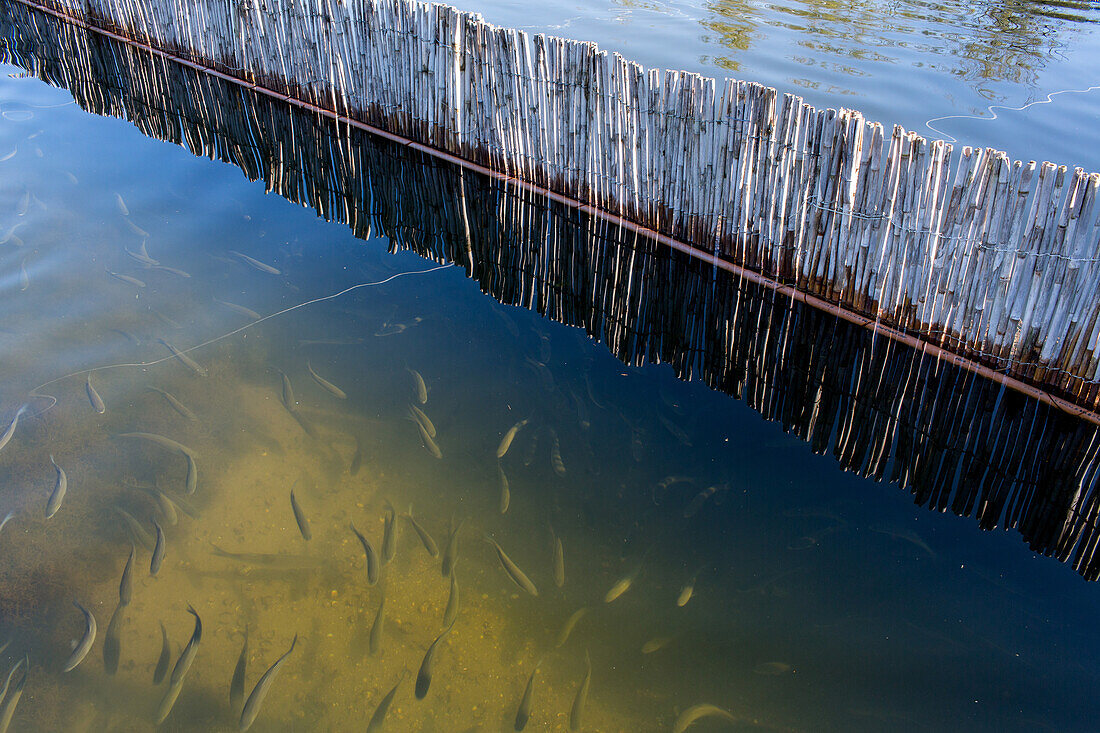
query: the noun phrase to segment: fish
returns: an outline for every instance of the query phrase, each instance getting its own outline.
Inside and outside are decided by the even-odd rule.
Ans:
[[[571,731],[578,731],[581,727],[583,711],[589,693],[592,671],[589,654],[586,649],[585,656],[586,672],[572,704],[570,712],[569,727]]]
[[[171,649],[166,629],[162,621],[160,626],[162,637],[162,648],[154,671],[153,680],[153,685],[159,685],[164,678],[168,671],[169,664],[171,660]]]
[[[297,409],[297,403],[290,380],[287,374],[281,370],[277,370],[281,376],[282,384],[282,400],[285,407],[289,412],[294,413]]]
[[[677,425],[662,415],[658,414],[658,419],[668,432],[679,442],[686,447],[692,447],[692,441],[685,431]]]
[[[93,409],[100,414],[105,414],[105,404],[101,397],[93,386],[90,380],[91,372],[89,372],[87,376],[86,385],[86,392]]]
[[[499,507],[500,514],[505,514],[510,506],[510,491],[508,479],[501,465],[498,460],[498,475],[500,488]]]
[[[123,216],[129,216],[129,211],[121,195],[117,192],[115,193],[116,203],[118,208],[120,212]]]
[[[528,577],[508,556],[500,545],[492,538],[487,535],[485,537],[495,548],[502,567],[509,577],[518,587],[534,597],[538,597],[538,591],[535,585]]]
[[[699,511],[709,498],[717,492],[725,490],[727,487],[723,485],[712,485],[700,492],[688,503],[683,512],[684,519],[693,517]]]
[[[116,513],[122,518],[133,538],[147,550],[151,551],[154,546],[154,539],[144,528],[136,518],[124,510],[115,508]]]
[[[7,244],[13,239],[19,239],[15,235],[15,231],[19,228],[26,225],[26,222],[20,222],[8,228],[3,237],[0,237],[0,244]],[[21,246],[22,239],[20,242],[17,246]],[[29,199],[28,204],[29,206]]]
[[[30,286],[30,280],[25,265],[25,257],[20,264],[20,291],[26,291]]]
[[[135,277],[122,273],[114,272],[108,268],[104,268],[107,274],[122,282],[143,289],[147,287],[145,282]]]
[[[541,658],[535,665],[528,679],[522,698],[518,707],[514,723],[514,731],[523,731],[529,721],[531,709],[533,689],[536,674],[542,661]]]
[[[367,580],[368,586],[372,586],[377,583],[379,572],[379,564],[377,556],[372,546],[365,536],[360,533],[352,523],[351,529],[360,542],[364,550],[366,557]]]
[[[146,494],[152,498],[157,504],[159,510],[169,524],[175,526],[178,522],[178,514],[177,507],[173,501],[169,497],[154,486],[134,485],[133,488]]]
[[[324,389],[337,398],[343,400],[347,399],[346,393],[341,389],[319,375],[311,366],[311,362],[307,360],[307,370],[316,382]]]
[[[354,438],[355,442],[355,449],[349,465],[349,475],[353,476],[357,475],[361,467],[363,458],[362,442],[359,436],[355,434]]]
[[[248,626],[246,625],[242,648],[235,666],[230,686],[230,702],[231,710],[236,711],[240,706],[244,698],[244,690],[247,667],[248,655],[248,645],[249,635]]]
[[[539,430],[534,430],[530,441],[523,455],[523,462],[525,466],[530,466],[534,459],[535,454],[537,450],[539,441]]]
[[[423,443],[426,449],[437,459],[442,459],[443,455],[439,447],[434,441],[424,426],[418,421],[414,421],[419,431]]]
[[[778,676],[790,671],[791,666],[785,662],[766,662],[756,665],[753,670],[753,673],[764,676]]]
[[[563,588],[565,581],[564,553],[563,547],[560,537],[558,537],[551,526],[550,529],[551,535],[552,557],[553,576],[556,587]]]
[[[396,512],[392,507],[388,507],[384,519],[384,528],[381,549],[382,563],[387,564],[394,559],[396,549]]]
[[[195,413],[188,408],[173,395],[171,393],[155,387],[148,387],[147,391],[155,392],[163,396],[170,406],[174,410],[184,418],[192,422],[200,422]]]
[[[171,267],[160,264],[155,264],[148,267],[151,269],[175,275],[182,278],[187,279],[191,278],[191,274],[181,269]]]
[[[156,532],[156,541],[154,549],[152,553],[150,564],[150,576],[156,576],[162,565],[166,550],[166,539],[163,530],[154,518],[153,522]]]
[[[213,299],[214,303],[245,317],[256,321],[261,320],[262,316],[255,311],[244,306],[230,302],[221,300],[215,297]]]
[[[263,700],[274,681],[281,667],[293,651],[298,638],[296,633],[287,651],[272,664],[262,676],[247,699],[243,708],[239,724],[239,731],[246,731],[253,723],[259,713]]]
[[[4,517],[0,522],[0,532],[1,534],[7,523],[17,516],[17,512],[14,510],[10,510]]]
[[[518,433],[529,421],[527,418],[514,425],[506,432],[498,446],[496,453],[496,458],[501,459],[507,453],[513,441]]]
[[[12,437],[17,427],[20,418],[29,408],[30,404],[23,404],[17,411],[11,422],[2,434],[0,434],[0,451],[5,447]]]
[[[156,725],[160,725],[169,715],[179,695],[188,672],[197,653],[202,634],[202,625],[200,615],[189,605],[188,610],[195,618],[195,626],[191,637],[178,658],[169,677],[169,686],[158,708],[156,719]]]
[[[144,241],[141,246],[141,250],[136,252],[126,248],[124,248],[124,253],[132,259],[141,264],[147,268],[151,268],[160,264],[158,261],[150,257],[145,249]]]
[[[651,498],[654,504],[659,506],[664,495],[671,486],[678,483],[695,483],[694,479],[688,476],[674,475],[668,475],[656,484],[654,488],[651,492]]]
[[[90,650],[96,637],[97,627],[95,619],[91,612],[86,609],[76,601],[73,601],[73,605],[79,609],[83,614],[85,619],[85,631],[81,639],[68,658],[63,667],[62,672],[68,672],[72,670],[81,663]]]
[[[10,669],[3,686],[0,690],[0,701],[3,701],[6,697],[10,687],[12,680],[28,660],[26,657],[17,661],[15,665]],[[10,640],[3,646],[6,648]]]
[[[560,447],[560,442],[556,431],[551,428],[551,436],[552,440],[551,447],[551,465],[556,474],[560,476],[565,476],[566,470],[561,456]]]
[[[246,564],[261,567],[283,570],[293,570],[314,569],[322,566],[322,561],[318,558],[304,555],[257,553],[236,553],[228,552],[211,543],[214,555]]]
[[[669,636],[663,636],[661,637],[656,637],[645,642],[641,648],[641,652],[646,655],[654,653],[665,647],[676,639],[675,637]]]
[[[676,607],[684,607],[693,597],[695,585],[699,575],[703,571],[700,569],[682,586],[676,601]]]
[[[410,509],[410,513],[402,514],[409,522],[415,532],[418,536],[430,557],[434,558],[439,555],[438,547],[433,539],[427,532],[415,519],[412,515]]]
[[[372,656],[380,654],[384,638],[385,622],[385,596],[384,591],[381,595],[380,603],[370,630],[369,637],[369,649]]]
[[[229,250],[228,254],[235,256],[256,269],[262,272],[273,275],[282,275],[281,271],[274,267],[249,256],[238,251],[233,250]]]
[[[450,587],[448,601],[444,611],[443,622],[443,626],[450,626],[457,616],[459,605],[459,587],[457,583],[457,575],[453,570],[450,576]]]
[[[124,223],[137,235],[146,239],[149,235],[145,230],[139,227],[127,218]],[[70,180],[74,183],[76,183],[75,176],[69,175],[71,176]],[[144,251],[144,241],[141,245]]]
[[[573,631],[576,625],[590,610],[586,607],[581,607],[570,616],[560,630],[555,641],[555,648],[560,648],[565,644]]]
[[[308,520],[297,501],[293,489],[290,493],[290,501],[293,513],[302,537],[307,541],[311,540],[312,534]]]
[[[709,703],[701,703],[684,710],[677,718],[672,729],[672,733],[682,733],[697,721],[704,718],[717,718],[736,725],[741,720],[726,710]]]
[[[406,676],[407,670],[403,670],[397,682],[382,699],[369,720],[365,733],[379,733],[382,729],[385,718],[400,685]]]
[[[8,695],[0,707],[0,733],[6,733],[9,727],[17,705],[20,700],[26,682],[29,665],[29,661],[26,655],[22,661],[23,665],[21,675],[10,690]],[[8,675],[10,680],[11,674]]]
[[[143,432],[133,432],[117,434],[116,437],[149,441],[169,450],[178,452],[186,456],[193,453],[191,449],[176,441],[161,435]]]
[[[187,471],[185,483],[185,490],[188,495],[193,495],[197,487],[197,465],[192,454],[188,452],[184,454],[187,462]]]
[[[66,473],[55,461],[51,454],[50,460],[57,472],[57,476],[55,486],[48,500],[45,512],[45,518],[48,519],[52,518],[60,508],[67,492],[67,477]]]
[[[458,557],[458,540],[459,532],[465,519],[461,520],[455,525],[452,517],[452,525],[447,544],[444,550],[442,559],[441,570],[443,577],[449,576],[453,570]]]
[[[628,591],[632,586],[634,582],[640,574],[642,567],[640,563],[637,568],[629,574],[618,580],[609,590],[605,595],[604,599],[605,603],[610,603],[616,600]]]
[[[183,363],[194,372],[201,377],[206,377],[208,374],[207,370],[195,361],[184,352],[179,350],[163,338],[157,338],[158,342],[165,346],[171,353],[175,357]]]
[[[417,394],[417,398],[420,404],[426,404],[427,400],[427,391],[426,384],[421,374],[416,370],[406,367],[406,369],[414,379],[415,387]]]
[[[141,345],[141,340],[136,336],[128,331],[122,329],[114,328],[109,330],[122,336],[135,345]]]
[[[123,618],[122,613],[124,605],[120,602],[112,614],[104,637],[103,656],[105,670],[108,675],[113,675],[117,672],[120,655],[120,645],[119,632]]]
[[[119,603],[123,606],[129,605],[132,599],[132,568],[136,552],[136,548],[132,545],[129,555],[124,567],[119,586]]]
[[[910,543],[927,553],[930,558],[934,560],[937,556],[930,546],[916,533],[910,530],[900,529],[896,529],[884,526],[869,526],[869,530],[892,538]]]
[[[442,642],[453,628],[454,622],[453,622],[445,628],[429,647],[424,657],[417,676],[415,688],[415,695],[416,699],[424,699],[428,692],[431,682],[436,652]]]
[[[430,419],[420,408],[413,404],[409,404],[409,414],[412,419],[419,423],[428,434],[433,439],[437,436],[437,432],[433,422]]]

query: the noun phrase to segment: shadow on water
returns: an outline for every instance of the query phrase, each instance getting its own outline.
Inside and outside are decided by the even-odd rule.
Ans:
[[[33,683],[40,700],[79,700],[33,718],[39,729],[137,729],[147,725],[164,688],[149,688],[163,619],[174,658],[192,631],[186,604],[195,603],[207,626],[199,661],[168,727],[234,728],[226,688],[249,623],[248,690],[298,633],[303,641],[265,707],[264,730],[357,729],[406,668],[390,719],[396,730],[510,729],[524,684],[540,659],[531,729],[564,730],[590,654],[594,677],[585,726],[597,730],[668,730],[680,711],[705,700],[744,712],[746,730],[920,730],[959,727],[1035,730],[1031,717],[1068,730],[1090,717],[1097,643],[1078,604],[1064,609],[1035,584],[989,569],[982,555],[1006,549],[1003,536],[986,535],[962,564],[948,542],[932,539],[933,518],[903,526],[877,515],[883,491],[834,491],[842,480],[795,439],[736,415],[736,405],[670,375],[732,395],[852,473],[898,484],[928,509],[975,517],[982,528],[1014,526],[1035,551],[1067,561],[1090,579],[1100,573],[1096,544],[1096,429],[1058,412],[603,223],[485,179],[8,5],[0,16],[7,60],[70,92],[84,110],[129,120],[146,135],[234,165],[270,190],[391,249],[460,266],[492,298],[583,329],[623,362],[606,365],[575,333],[545,329],[530,314],[493,303],[481,324],[465,320],[468,301],[445,286],[427,315],[412,284],[326,302],[323,314],[299,310],[193,353],[207,379],[173,360],[157,370],[94,372],[109,409],[89,419],[82,375],[50,385],[69,407],[28,420],[0,463],[0,483],[17,486],[21,522],[5,529],[0,612],[38,662]],[[71,594],[94,590],[103,634],[131,541],[144,565],[127,613],[118,683],[103,676],[100,646],[69,678],[55,674],[80,629]],[[189,282],[215,325],[243,314],[224,306],[230,295],[266,314],[307,297],[303,279],[247,289],[220,250],[160,244],[197,273]],[[456,580],[463,601],[454,634],[446,639],[427,703],[412,700],[412,678],[442,626],[450,587],[404,514],[409,513],[445,548],[451,522],[465,521]],[[100,304],[120,326],[119,345],[165,356],[145,329],[196,344],[183,293],[168,288],[132,325],[126,300]],[[172,452],[138,451],[113,435],[140,431],[174,436],[198,453],[199,490],[185,494],[186,463]],[[367,551],[349,529],[353,523],[379,552],[388,502],[398,511],[397,554],[375,586],[367,586]],[[75,486],[65,510],[47,524],[38,518],[53,476],[47,459],[56,446]],[[148,576],[151,518],[168,523],[161,493],[179,504],[178,526],[165,526],[170,553],[158,577]],[[288,237],[284,247],[325,284],[325,243]],[[366,255],[339,259],[357,277],[380,281],[393,272]],[[489,533],[539,589],[534,599],[481,535]],[[383,653],[371,658],[369,632],[384,597],[388,612]],[[314,530],[306,546],[289,508],[292,487]],[[557,539],[564,548],[565,580],[560,589],[550,563]],[[345,402],[308,374],[315,369],[347,392]],[[556,645],[565,621],[585,608],[568,640]],[[434,421],[430,432],[407,406],[414,400]],[[422,392],[413,373],[435,355]],[[501,435],[524,422],[500,460]],[[980,696],[988,721],[967,717]],[[33,362],[8,368],[39,379]],[[1031,695],[1040,677],[1057,693]],[[436,428],[441,460],[428,453]],[[1077,706],[1051,701],[1072,692]]]

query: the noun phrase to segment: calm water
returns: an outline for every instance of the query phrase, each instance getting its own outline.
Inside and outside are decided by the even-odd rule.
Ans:
[[[365,240],[245,181],[238,171],[142,136],[126,123],[82,113],[65,93],[4,70],[0,83],[0,158],[0,232],[0,426],[7,426],[31,392],[37,393],[0,456],[0,515],[16,512],[0,534],[0,637],[12,640],[0,657],[2,674],[26,654],[32,664],[11,730],[150,730],[169,685],[153,683],[165,625],[173,664],[193,631],[192,605],[204,622],[201,644],[164,730],[232,730],[241,716],[228,691],[248,628],[246,694],[299,636],[256,717],[254,730],[362,730],[379,701],[403,675],[387,719],[388,731],[511,730],[528,677],[537,665],[528,730],[567,730],[589,657],[592,672],[580,727],[590,731],[669,730],[680,711],[704,702],[732,711],[742,723],[699,722],[692,730],[1084,730],[1095,728],[1100,637],[1094,628],[1099,590],[1056,561],[1031,555],[1013,533],[980,533],[971,521],[917,509],[901,491],[855,478],[737,401],[675,378],[669,366],[627,367],[580,332],[486,298],[462,272]],[[424,652],[443,631],[451,584],[402,515],[394,557],[373,586],[354,525],[380,554],[388,503],[413,516],[445,553],[450,527],[458,526],[458,610],[452,630],[437,647],[432,683],[423,701],[413,693]],[[62,672],[85,626],[75,599],[99,622],[95,644],[73,672]],[[168,435],[194,455],[198,486],[188,495],[184,454],[120,434]],[[485,536],[492,536],[538,589],[536,598],[511,580]],[[57,478],[50,456],[67,474],[68,492],[53,518],[44,518]],[[441,458],[434,457],[409,413],[414,405],[430,418]],[[119,611],[119,579],[133,545],[133,601]],[[149,575],[156,520],[168,548],[158,574]],[[289,502],[292,489],[309,522],[312,540],[304,540]],[[385,597],[385,629],[372,655],[370,632]],[[205,377],[169,354],[162,339],[195,359]],[[565,583],[557,587],[553,538],[561,541]],[[586,608],[566,643],[555,645],[563,623]],[[97,414],[87,392],[88,370],[106,411]],[[105,640],[117,645],[117,671],[107,670]],[[195,415],[191,420],[151,387],[168,392]],[[347,394],[342,400],[310,375],[311,369]],[[506,453],[497,459],[505,433],[522,423]],[[250,265],[234,251],[256,258],[279,274]],[[501,471],[508,480],[507,511],[502,513]]]
[[[458,0],[457,7],[481,13],[492,23],[592,41],[648,66],[686,70],[718,78],[733,77],[760,82],[802,96],[815,107],[852,107],[889,127],[896,123],[931,137],[1006,150],[1013,158],[1044,160],[1100,171],[1100,137],[1095,122],[1100,103],[1100,36],[1096,32],[1100,6],[1088,0],[871,0],[859,3],[828,0],[611,0],[514,3],[491,0]],[[1053,102],[1019,110],[996,108],[996,122],[986,105],[1020,108],[1062,90],[1090,90],[1053,96]],[[927,121],[946,116],[965,116],[931,123],[942,133],[926,128]]]

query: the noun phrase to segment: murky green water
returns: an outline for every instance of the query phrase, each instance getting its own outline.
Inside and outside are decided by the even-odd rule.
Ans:
[[[528,678],[537,663],[528,730],[567,730],[589,656],[592,675],[579,726],[588,731],[669,731],[680,712],[704,702],[729,710],[743,722],[702,721],[690,730],[1085,730],[1094,727],[1100,638],[1093,627],[1100,595],[1065,565],[1030,554],[1014,534],[978,532],[972,521],[920,510],[897,489],[856,478],[737,401],[675,378],[669,366],[627,367],[579,331],[485,297],[462,272],[365,240],[245,181],[238,171],[142,136],[125,123],[83,114],[60,90],[5,74],[0,81],[0,158],[0,230],[0,420],[5,427],[34,392],[0,458],[0,514],[15,513],[0,535],[0,637],[12,640],[0,658],[0,674],[27,655],[31,667],[11,730],[151,730],[169,685],[153,683],[165,624],[173,663],[194,629],[189,604],[203,620],[203,638],[165,730],[234,730],[242,711],[230,704],[230,682],[248,628],[246,693],[298,636],[259,712],[253,730],[363,730],[381,698],[401,679],[385,728],[394,731],[511,730]],[[422,701],[414,695],[415,678],[430,644],[443,632],[451,582],[402,516],[394,555],[373,587],[355,526],[381,555],[387,503],[414,516],[444,552],[452,522],[458,529],[458,610],[453,628],[438,646],[431,686]],[[76,600],[99,622],[96,643],[73,671],[62,672],[85,625]],[[167,436],[189,448],[198,471],[195,492],[187,493],[187,457],[150,441],[118,436],[135,431]],[[135,546],[132,600],[108,634],[130,546]],[[538,589],[536,598],[508,577],[488,534]],[[53,518],[44,517],[57,477],[50,456],[67,473],[67,495]],[[430,418],[441,458],[434,457],[408,412],[411,404]],[[157,576],[149,575],[155,520],[163,529],[167,550]],[[382,647],[371,653],[371,630],[384,596]],[[313,537],[305,541],[289,502],[294,490]],[[118,670],[107,672],[106,638],[118,638]],[[206,375],[173,357],[161,340],[185,350]],[[565,583],[555,579],[554,537],[561,541]],[[556,646],[563,623],[586,608],[567,641]],[[87,371],[106,411],[97,413],[87,391]],[[194,414],[192,421],[153,388],[166,391]],[[346,393],[342,400],[310,375],[311,370]],[[499,461],[502,437],[524,422]],[[233,252],[249,255],[279,272],[263,271]],[[508,480],[507,512],[502,512],[501,470]]]

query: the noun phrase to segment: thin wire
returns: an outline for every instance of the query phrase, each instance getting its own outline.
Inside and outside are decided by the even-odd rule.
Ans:
[[[1045,99],[1033,101],[1020,107],[1009,107],[1005,105],[989,104],[986,108],[993,117],[987,117],[980,115],[950,115],[932,118],[925,122],[926,127],[944,137],[948,142],[957,143],[958,139],[935,127],[932,123],[952,119],[976,119],[986,121],[994,121],[999,117],[993,108],[997,108],[1008,111],[1023,111],[1035,105],[1053,103],[1053,96],[1070,93],[1086,93],[1100,89],[1100,85],[1095,85],[1082,89],[1068,89],[1056,91],[1046,95]]]
[[[179,350],[180,354],[187,354],[240,333],[266,321],[314,304],[334,299],[361,288],[379,286],[401,277],[427,274],[455,266],[447,264],[423,270],[398,273],[380,281],[360,283],[334,293],[305,301],[266,316],[226,333],[185,349]],[[29,391],[28,396],[53,399],[53,403],[39,414],[43,414],[56,404],[57,398],[50,395],[37,394],[38,390],[69,378],[106,370],[127,367],[151,367],[176,358],[175,353],[150,362],[130,363],[119,363],[77,371],[48,381],[35,387]]]

